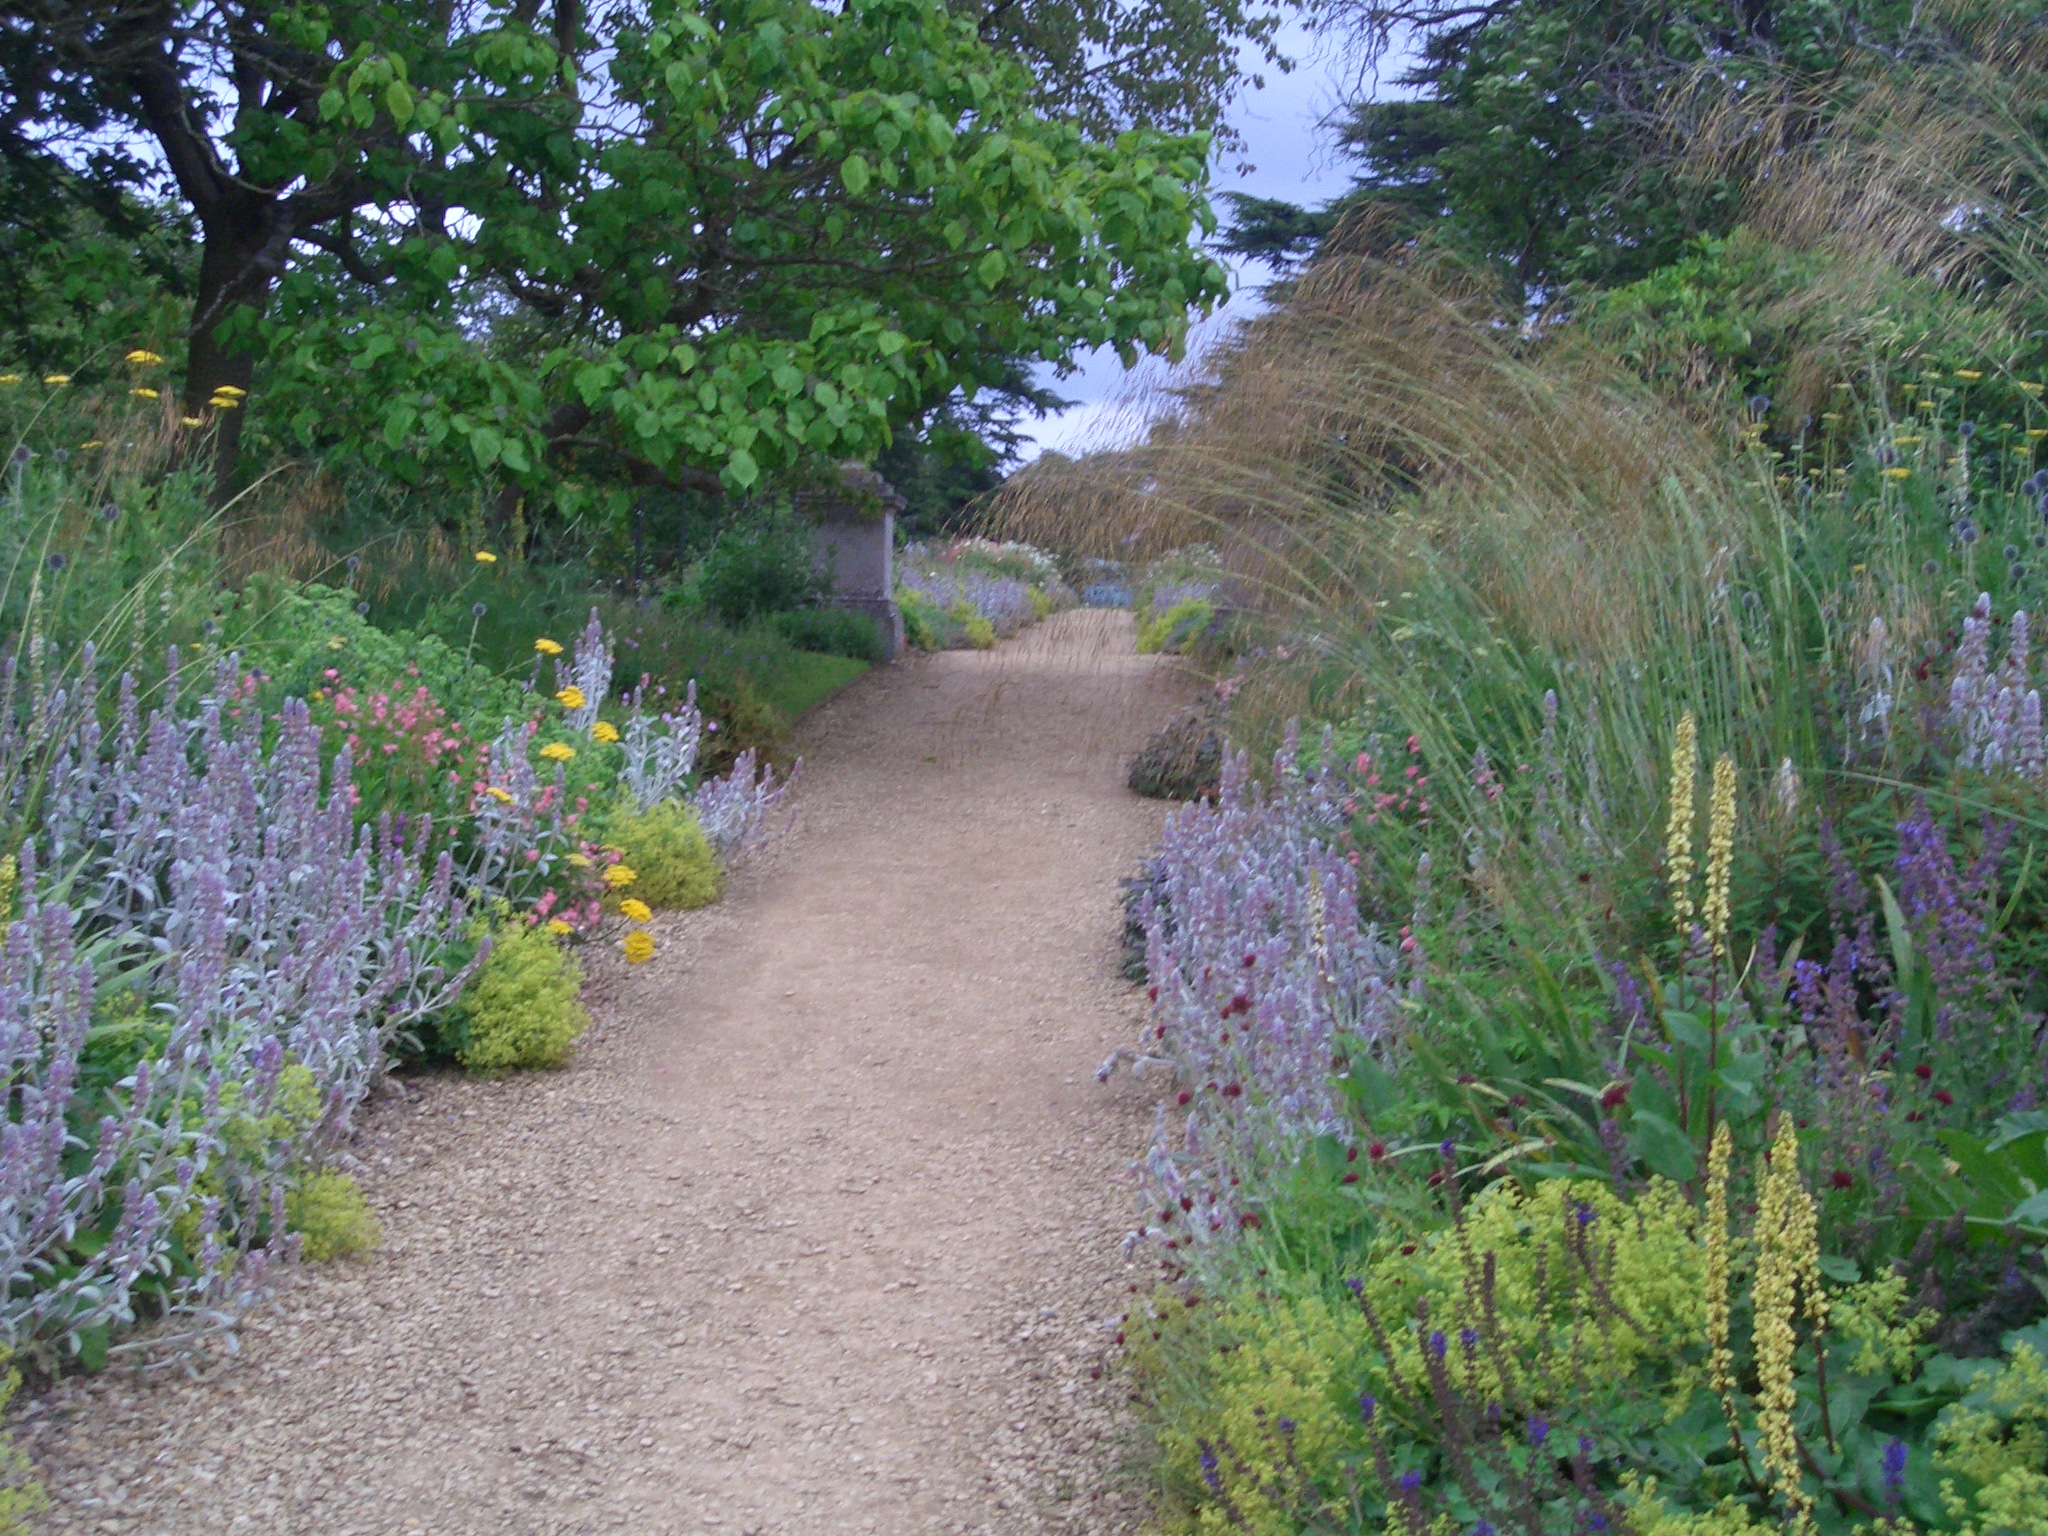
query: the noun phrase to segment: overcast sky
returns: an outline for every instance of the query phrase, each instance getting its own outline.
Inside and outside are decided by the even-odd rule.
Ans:
[[[1294,25],[1282,34],[1281,52],[1299,62],[1291,74],[1282,75],[1266,67],[1264,88],[1243,92],[1229,117],[1246,142],[1242,152],[1219,157],[1213,192],[1238,191],[1313,206],[1343,191],[1349,184],[1348,164],[1333,152],[1319,122],[1347,95],[1345,66]],[[1078,353],[1079,370],[1060,380],[1049,365],[1038,370],[1038,378],[1075,405],[1057,415],[1023,422],[1026,458],[1047,447],[1076,454],[1114,425],[1115,403],[1131,382],[1112,350]],[[1233,298],[1198,330],[1189,351],[1198,353],[1205,332],[1258,309],[1256,288],[1271,278],[1264,265],[1225,259],[1233,269]],[[1137,370],[1140,378],[1155,376],[1161,365],[1148,361]],[[1255,67],[1257,51],[1248,49],[1247,68]],[[1218,199],[1219,217],[1228,212]]]

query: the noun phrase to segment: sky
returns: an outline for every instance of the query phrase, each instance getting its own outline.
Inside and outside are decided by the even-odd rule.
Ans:
[[[1211,195],[1234,190],[1313,206],[1345,190],[1350,180],[1348,165],[1331,148],[1332,136],[1318,125],[1346,95],[1347,67],[1294,23],[1282,33],[1281,53],[1299,62],[1289,75],[1263,67],[1264,87],[1242,93],[1228,116],[1245,141],[1243,151],[1218,157]],[[1055,415],[1020,423],[1027,440],[1019,452],[1028,460],[1047,447],[1074,455],[1117,426],[1117,402],[1135,382],[1162,377],[1167,370],[1157,359],[1141,363],[1135,379],[1123,369],[1112,349],[1077,353],[1078,370],[1061,379],[1049,364],[1036,370],[1037,380],[1076,404]],[[1232,274],[1233,296],[1215,315],[1200,323],[1190,341],[1189,356],[1198,357],[1204,337],[1259,309],[1256,289],[1272,277],[1264,264],[1223,257]],[[1248,50],[1247,69],[1258,67],[1255,50]],[[1228,211],[1217,197],[1219,217]]]

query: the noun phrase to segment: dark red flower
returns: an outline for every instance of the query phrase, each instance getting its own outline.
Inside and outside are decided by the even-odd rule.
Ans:
[[[1357,1150],[1356,1146],[1347,1148],[1345,1161],[1352,1164],[1357,1158]]]
[[[1180,1208],[1184,1211],[1191,1211],[1194,1202],[1191,1196],[1183,1195],[1180,1200]]]
[[[1242,1093],[1241,1085],[1234,1082],[1224,1085],[1221,1091],[1226,1098],[1235,1098]]]
[[[1416,1245],[1412,1243],[1402,1245],[1399,1252],[1404,1256],[1412,1256],[1416,1250]]]
[[[1612,1109],[1626,1102],[1630,1089],[1630,1084],[1625,1081],[1613,1083],[1603,1092],[1599,1101],[1602,1108]]]
[[[1262,1226],[1261,1216],[1254,1212],[1247,1212],[1240,1215],[1239,1222],[1241,1229],[1249,1230],[1258,1228]]]
[[[1147,994],[1148,1000],[1156,1002],[1159,994],[1159,989],[1156,984],[1147,988]]]
[[[1183,1107],[1190,1102],[1192,1096],[1189,1091],[1181,1091],[1177,1097],[1177,1103]]]
[[[1840,1190],[1845,1190],[1853,1187],[1855,1181],[1853,1176],[1848,1170],[1839,1168],[1831,1173],[1830,1182],[1833,1188]]]
[[[1368,1155],[1371,1160],[1378,1161],[1386,1155],[1386,1149],[1383,1142],[1375,1141],[1368,1146]]]
[[[1341,1178],[1340,1183],[1346,1185],[1355,1184],[1359,1182],[1359,1175],[1355,1172],[1347,1172]]]
[[[1932,1096],[1937,1103],[1945,1107],[1952,1106],[1954,1102],[1953,1096],[1947,1089],[1940,1089],[1935,1091]]]
[[[1923,1082],[1932,1079],[1932,1069],[1930,1064],[1923,1062],[1914,1067],[1914,1075]]]

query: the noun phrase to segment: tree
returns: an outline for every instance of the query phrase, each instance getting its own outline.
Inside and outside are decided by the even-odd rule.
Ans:
[[[1720,104],[1768,90],[1799,98],[1838,73],[1862,50],[1895,46],[1914,24],[1911,0],[1503,0],[1472,4],[1393,0],[1334,0],[1322,7],[1326,24],[1350,29],[1369,54],[1405,37],[1417,61],[1397,80],[1413,97],[1357,104],[1343,130],[1343,142],[1362,165],[1357,187],[1328,216],[1370,205],[1413,234],[1427,227],[1437,240],[1501,266],[1514,294],[1541,294],[1567,282],[1630,280],[1666,263],[1699,236],[1725,232],[1737,214],[1738,186],[1690,159],[1692,131]],[[1266,207],[1241,215],[1238,243],[1271,242],[1290,227],[1284,214]]]
[[[804,0],[641,0],[594,13],[575,0],[385,3],[374,0],[16,0],[0,63],[7,70],[0,156],[57,156],[62,138],[148,137],[201,234],[183,393],[186,412],[210,422],[224,486],[233,471],[243,412],[209,406],[265,378],[252,406],[304,443],[345,433],[403,478],[439,469],[522,490],[571,495],[577,483],[749,484],[806,456],[871,457],[896,426],[953,392],[1000,381],[1016,356],[1057,358],[1078,344],[1172,351],[1190,311],[1222,297],[1224,274],[1189,242],[1207,227],[1204,138],[1135,128],[1104,139],[1036,109],[1032,78],[938,0],[850,0],[835,10]]]

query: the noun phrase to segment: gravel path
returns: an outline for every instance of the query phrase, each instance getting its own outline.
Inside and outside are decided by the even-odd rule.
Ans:
[[[1131,1447],[1105,1364],[1112,1319],[1141,1273],[1122,1259],[1129,1165],[1150,1131],[1153,1090],[1124,1076],[1100,1088],[1091,1069],[1134,1031],[1135,991],[1116,979],[1116,878],[1156,839],[1161,809],[1121,789],[1123,761],[1184,693],[1163,662],[1132,654],[1128,614],[1068,612],[991,653],[949,653],[880,670],[810,719],[798,830],[708,911],[668,922],[646,968],[595,967],[597,1028],[570,1069],[489,1083],[443,1075],[393,1084],[366,1115],[356,1154],[388,1235],[375,1255],[307,1270],[249,1327],[241,1359],[142,1384],[123,1373],[64,1384],[28,1406],[20,1436],[42,1465],[55,1507],[46,1527],[166,1536],[243,1530],[342,1536],[419,1532],[535,1536],[575,1533],[1125,1532],[1140,1515],[1118,1472]]]

